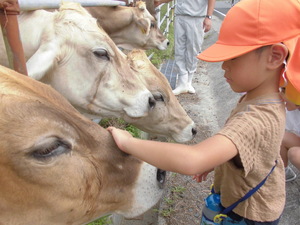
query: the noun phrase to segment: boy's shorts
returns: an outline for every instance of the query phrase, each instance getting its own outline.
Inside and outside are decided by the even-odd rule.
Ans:
[[[223,220],[221,224],[222,225],[278,225],[279,223],[280,218],[274,221],[270,222],[258,222],[250,220],[247,219],[240,216],[233,212],[229,212],[231,213],[228,213],[228,217]]]

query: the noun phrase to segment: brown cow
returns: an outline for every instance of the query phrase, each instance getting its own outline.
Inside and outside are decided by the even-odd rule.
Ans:
[[[178,100],[172,91],[172,89],[167,79],[151,62],[143,50],[137,49],[132,51],[127,55],[129,64],[131,65],[132,69],[136,71],[136,75],[140,77],[147,89],[151,91],[156,101],[156,105],[154,109],[150,111],[148,117],[140,118],[134,118],[124,117],[126,121],[131,123],[138,127],[140,127],[145,131],[154,134],[170,137],[178,142],[185,142],[191,140],[197,132],[194,123],[180,104]]]
[[[0,224],[11,225],[42,225],[46,224],[65,225],[83,224],[94,220],[104,214],[111,213],[118,213],[128,217],[133,217],[143,213],[155,204],[161,198],[162,190],[157,177],[161,177],[156,168],[122,152],[117,148],[110,134],[103,128],[83,116],[72,107],[65,98],[49,86],[0,65],[0,94],[1,98],[0,115]]]
[[[18,17],[21,38],[26,59],[27,70],[30,77],[43,82],[49,84],[66,97],[79,111],[92,118],[96,115],[121,117],[124,113],[131,117],[140,117],[147,116],[149,111],[155,106],[155,102],[151,93],[141,83],[131,71],[130,67],[127,65],[126,56],[119,49],[103,29],[98,26],[97,20],[90,15],[80,4],[72,2],[66,2],[61,5],[59,9],[52,12],[44,10],[39,10],[22,12]],[[8,66],[8,61],[5,52],[5,47],[0,31],[0,64],[4,66]]]
[[[86,9],[90,12],[93,17],[97,18],[98,22],[102,27],[108,34],[116,44],[117,46],[127,50],[131,50],[135,48],[146,50],[155,48],[161,50],[165,50],[169,44],[169,40],[165,38],[160,30],[157,25],[157,22],[153,16],[149,12],[146,8],[146,2],[138,1],[135,7],[118,6],[112,7],[103,7],[105,6],[97,7],[87,7]]]

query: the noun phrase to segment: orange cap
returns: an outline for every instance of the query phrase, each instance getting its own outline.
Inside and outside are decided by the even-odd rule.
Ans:
[[[284,41],[284,44],[288,47],[289,51],[289,56],[287,62],[286,71],[286,75],[287,83],[285,87],[285,94],[288,100],[292,102],[297,105],[300,105],[300,68],[299,64],[300,60],[300,34],[299,36],[293,39],[287,40],[289,41]]]
[[[214,62],[225,61],[237,57],[260,47],[277,43],[293,38],[300,34],[300,0],[242,0],[229,10],[222,24],[217,42],[201,53],[196,57],[199,59],[210,62]]]

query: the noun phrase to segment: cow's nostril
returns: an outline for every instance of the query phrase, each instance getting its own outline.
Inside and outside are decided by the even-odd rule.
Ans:
[[[155,97],[149,97],[149,102],[148,100],[150,108],[151,109],[153,109],[155,107],[156,103],[155,99],[153,98]]]
[[[157,175],[156,180],[157,178],[159,188],[162,189],[163,189],[165,181],[166,175],[166,171],[159,169],[157,169]]]
[[[194,137],[197,133],[197,130],[194,128],[192,128],[192,134]]]

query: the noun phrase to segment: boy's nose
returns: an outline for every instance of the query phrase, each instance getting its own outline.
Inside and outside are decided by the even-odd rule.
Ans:
[[[221,68],[226,71],[227,69],[228,71],[228,61],[224,61],[222,64]]]

